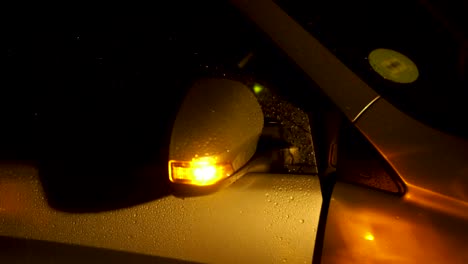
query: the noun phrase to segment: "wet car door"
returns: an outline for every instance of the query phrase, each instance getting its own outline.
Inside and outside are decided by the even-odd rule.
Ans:
[[[307,263],[312,260],[322,201],[308,114],[303,106],[278,95],[273,91],[306,84],[286,73],[291,66],[280,59],[256,54],[265,44],[231,7],[223,4],[210,5],[192,4],[182,12],[178,4],[151,12],[144,8],[122,8],[116,13],[103,9],[67,18],[66,11],[50,24],[39,19],[37,24],[25,27],[13,14],[8,57],[9,75],[4,86],[12,88],[1,95],[10,102],[2,113],[4,123],[2,157],[0,168],[0,259],[4,262],[71,262],[96,261],[129,262],[276,263],[280,262]],[[256,95],[266,118],[265,125],[256,155],[240,171],[244,175],[228,186],[210,194],[195,196],[174,195],[168,181],[166,152],[172,124],[181,100],[192,81],[202,77],[225,78],[241,82]]]

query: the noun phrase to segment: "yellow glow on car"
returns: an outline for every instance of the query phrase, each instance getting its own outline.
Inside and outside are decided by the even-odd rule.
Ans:
[[[169,162],[169,176],[171,182],[192,185],[201,186],[205,186],[212,185],[216,183],[225,178],[229,177],[232,172],[232,168],[230,165],[222,164],[217,164],[216,159],[208,157],[202,158],[195,158],[191,161],[188,162],[172,161]]]
[[[365,239],[369,241],[373,241],[375,238],[373,234],[369,232],[367,232],[364,237]]]
[[[419,72],[418,68],[414,62],[406,56],[396,51],[387,49],[380,49],[372,50],[368,57],[369,62],[371,66],[379,75],[388,80],[398,83],[402,83],[406,84],[415,82],[419,76]]]

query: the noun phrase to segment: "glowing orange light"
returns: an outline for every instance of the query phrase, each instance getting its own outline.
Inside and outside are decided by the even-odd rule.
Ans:
[[[373,241],[375,239],[374,235],[368,232],[368,233],[365,234],[364,238],[369,241]]]
[[[201,186],[205,186],[214,184],[227,177],[232,173],[232,169],[230,165],[222,164],[217,164],[215,158],[206,157],[202,158],[196,158],[189,162],[169,161],[169,174],[171,182],[178,183]]]

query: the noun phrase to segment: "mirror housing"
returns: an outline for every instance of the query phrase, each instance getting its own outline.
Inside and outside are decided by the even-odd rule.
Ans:
[[[261,107],[251,90],[241,82],[225,79],[217,79],[213,78],[197,80],[189,90],[179,110],[173,127],[169,150],[169,177],[172,183],[196,186],[208,186],[213,185],[229,177],[246,164],[255,153],[258,141],[263,129],[264,119]]]

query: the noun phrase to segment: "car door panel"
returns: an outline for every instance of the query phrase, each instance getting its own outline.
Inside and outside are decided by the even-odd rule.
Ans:
[[[208,263],[274,263],[285,261],[296,263],[311,262],[322,200],[318,176],[304,175],[249,173],[228,187],[210,195],[184,198],[180,198],[170,195],[144,204],[112,211],[89,213],[73,213],[58,211],[50,207],[46,201],[34,166],[18,165],[1,165],[0,170],[0,236],[43,241],[141,254],[166,258]],[[37,243],[27,243],[28,252],[35,255]],[[8,259],[8,247],[1,247],[0,259]],[[93,259],[94,254],[89,254],[89,260]],[[55,253],[49,252],[44,255]]]

